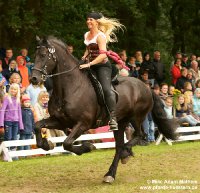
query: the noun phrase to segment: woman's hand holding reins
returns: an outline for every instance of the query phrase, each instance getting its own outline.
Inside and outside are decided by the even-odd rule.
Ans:
[[[87,64],[83,64],[79,66],[79,69],[90,68],[90,65],[92,64],[88,63]]]

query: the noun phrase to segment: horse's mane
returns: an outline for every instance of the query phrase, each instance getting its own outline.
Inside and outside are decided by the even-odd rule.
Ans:
[[[53,43],[58,45],[59,46],[67,52],[69,53],[67,49],[67,44],[65,43],[61,40],[53,36],[49,36],[48,35],[47,40]],[[75,60],[77,63],[78,61],[78,59],[74,57],[74,56],[70,54]]]
[[[49,36],[48,35],[47,40],[58,45],[64,49],[67,50],[67,44],[65,43],[61,40],[53,36]]]

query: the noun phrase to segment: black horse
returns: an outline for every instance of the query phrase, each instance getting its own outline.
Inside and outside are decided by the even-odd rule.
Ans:
[[[89,143],[84,143],[80,146],[73,145],[74,141],[88,129],[97,127],[97,120],[102,120],[102,125],[106,125],[108,121],[107,113],[101,105],[99,105],[96,94],[87,74],[87,70],[79,70],[78,64],[78,60],[68,53],[66,46],[63,42],[53,37],[41,39],[37,38],[38,44],[36,52],[35,63],[32,73],[32,82],[37,83],[48,77],[52,77],[53,81],[53,92],[50,98],[49,107],[50,118],[37,122],[35,131],[37,143],[37,146],[42,148],[45,150],[49,150],[53,148],[52,143],[45,138],[42,138],[41,129],[43,127],[51,129],[59,129],[66,132],[66,128],[71,128],[71,132],[67,137],[63,143],[64,149],[79,155],[90,151],[94,149],[93,145]],[[140,80],[130,77],[119,77],[119,82],[116,89],[119,94],[117,105],[117,118],[119,127],[119,131],[114,131],[114,135],[116,143],[116,151],[114,159],[108,171],[104,177],[104,182],[110,183],[114,181],[118,164],[120,160],[124,163],[127,158],[133,155],[132,146],[137,145],[139,141],[144,137],[141,129],[141,125],[148,112],[152,111],[154,120],[157,125],[160,132],[164,134],[167,138],[176,139],[175,130],[177,126],[174,120],[168,120],[162,106],[160,98],[153,94],[149,88]],[[124,131],[129,122],[133,124],[135,131],[133,139],[129,141],[125,144],[124,139]]]

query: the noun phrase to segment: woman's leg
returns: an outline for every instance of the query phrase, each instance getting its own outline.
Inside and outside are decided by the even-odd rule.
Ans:
[[[151,142],[155,141],[155,135],[154,134],[155,128],[153,120],[149,121],[149,130],[150,140]]]
[[[114,93],[111,90],[111,76],[112,70],[111,68],[102,66],[103,67],[100,67],[95,70],[96,72],[97,78],[99,81],[101,83],[104,94],[105,100],[111,115],[111,119],[109,125],[111,130],[117,130],[118,128],[116,116],[116,102]]]
[[[192,118],[189,116],[184,116],[186,117],[182,117],[179,119],[179,123],[183,123],[186,122],[190,124],[191,126],[195,126],[198,122],[197,120],[190,119]]]
[[[150,136],[149,129],[150,127],[149,123],[148,116],[146,116],[145,119],[142,124],[144,131],[146,135],[146,141],[149,141],[150,140]]]

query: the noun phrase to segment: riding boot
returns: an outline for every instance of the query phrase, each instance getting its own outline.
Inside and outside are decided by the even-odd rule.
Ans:
[[[105,96],[106,101],[108,108],[108,109],[110,113],[110,120],[108,124],[109,124],[110,128],[109,130],[111,131],[116,130],[118,130],[118,125],[116,115],[116,102],[115,95],[116,94],[112,93],[108,96]]]
[[[118,125],[116,117],[115,111],[111,111],[113,112],[110,112],[111,117],[109,123],[110,129],[109,130],[111,131],[118,130]]]

